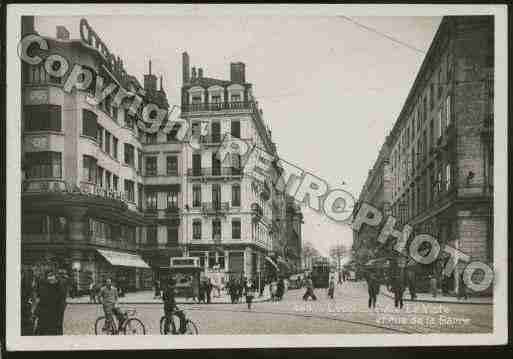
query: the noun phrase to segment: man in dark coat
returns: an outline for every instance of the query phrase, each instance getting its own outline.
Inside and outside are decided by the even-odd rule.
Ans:
[[[62,309],[62,304],[66,299],[63,294],[62,286],[57,279],[55,273],[49,272],[44,283],[41,284],[38,297],[39,297],[38,305],[36,310],[36,314],[38,318],[37,335],[57,335],[62,334],[62,326],[60,318]]]
[[[284,293],[284,282],[283,277],[280,277],[278,280],[277,286],[277,290],[276,294],[278,301],[282,300]]]
[[[211,294],[213,287],[213,285],[210,278],[207,278],[205,290],[206,292],[206,298],[207,304],[210,304],[211,302]]]
[[[401,310],[403,307],[403,295],[405,288],[405,284],[404,271],[400,269],[398,269],[396,273],[394,273],[391,279],[391,290],[394,294],[394,298],[395,308],[399,307]]]
[[[59,333],[57,334],[62,335],[63,333],[63,321],[64,317],[65,309],[67,305],[66,300],[68,293],[69,288],[68,287],[68,276],[65,270],[58,270],[58,281],[60,293],[59,300],[59,311],[58,315],[59,325],[58,327]]]
[[[367,270],[365,273],[365,278],[367,282],[369,298],[368,301],[368,307],[371,308],[375,308],[377,299],[377,295],[379,294],[380,285],[377,274],[375,273],[371,270]]]

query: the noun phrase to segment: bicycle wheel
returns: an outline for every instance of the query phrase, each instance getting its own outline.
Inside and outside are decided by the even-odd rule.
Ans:
[[[160,320],[160,334],[165,335],[173,335],[175,332],[175,325],[174,320],[169,320],[166,316],[162,316]],[[166,331],[166,326],[168,326],[168,328]]]
[[[95,335],[114,335],[115,331],[113,327],[113,323],[111,322],[107,325],[105,316],[101,316],[99,317],[98,317],[95,323]]]
[[[127,320],[123,326],[123,334],[126,335],[144,335],[146,334],[146,330],[144,324],[139,319],[135,318],[131,318]]]
[[[188,319],[186,321],[186,332],[183,334],[188,335],[197,335],[199,331],[195,323],[192,321]]]

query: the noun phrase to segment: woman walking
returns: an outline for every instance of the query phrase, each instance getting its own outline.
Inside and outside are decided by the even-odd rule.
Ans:
[[[249,311],[251,308],[252,301],[255,295],[255,287],[252,281],[253,280],[248,280],[244,289],[246,298],[246,301]]]

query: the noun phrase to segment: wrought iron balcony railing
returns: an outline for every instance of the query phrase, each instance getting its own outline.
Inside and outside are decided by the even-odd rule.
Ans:
[[[207,214],[212,213],[223,213],[228,211],[229,209],[229,203],[227,202],[206,202],[202,203],[202,212]]]
[[[210,167],[208,168],[189,168],[187,171],[187,175],[190,177],[213,177],[234,176],[242,176],[242,169],[238,168],[228,167]]]
[[[193,112],[210,111],[233,110],[245,109],[249,109],[253,108],[253,103],[248,101],[240,101],[238,102],[230,102],[208,103],[201,103],[189,104],[182,106],[182,112]]]

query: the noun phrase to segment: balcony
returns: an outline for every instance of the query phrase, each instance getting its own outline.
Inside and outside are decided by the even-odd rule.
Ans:
[[[210,111],[208,112],[215,111],[226,111],[249,110],[253,108],[254,106],[252,102],[244,101],[238,102],[231,102],[209,103],[199,103],[193,104],[183,105],[181,109],[183,114],[184,113],[205,112]]]
[[[199,179],[228,179],[232,177],[241,177],[243,173],[242,169],[235,168],[229,167],[212,167],[210,168],[189,168],[187,171],[187,175],[190,180]]]
[[[180,211],[178,207],[169,207],[165,209],[165,213],[167,217],[171,217],[178,216],[180,213]]]
[[[223,215],[227,212],[229,211],[229,203],[227,202],[206,202],[202,203],[202,205],[201,210],[204,216],[205,215],[217,215],[221,214]]]

